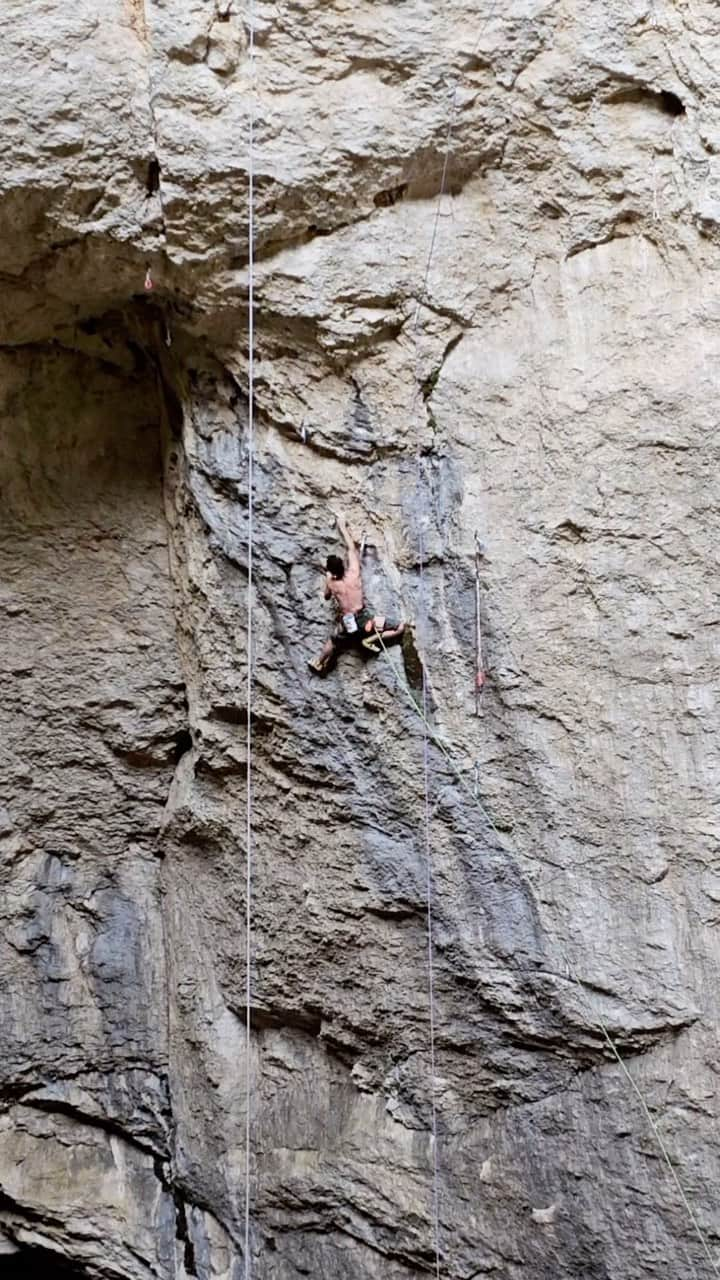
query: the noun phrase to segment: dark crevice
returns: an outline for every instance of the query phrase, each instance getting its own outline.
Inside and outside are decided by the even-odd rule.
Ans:
[[[43,1248],[21,1248],[16,1253],[2,1257],[0,1273],[2,1280],[87,1280],[88,1273],[62,1255]]]
[[[160,180],[161,170],[160,163],[157,157],[152,157],[147,166],[146,183],[147,196],[151,196],[157,193],[160,188]]]
[[[423,664],[416,645],[414,635],[410,627],[406,627],[402,640],[402,652],[403,664],[408,685],[415,690],[423,690]]]
[[[538,206],[538,212],[544,216],[554,220],[556,220],[566,215],[567,211],[560,203],[552,200],[545,200]]]
[[[349,1029],[344,1037],[342,1027],[326,1025],[319,1010],[311,1009],[287,1009],[275,1005],[262,1008],[251,1008],[250,1015],[251,1029],[257,1033],[269,1030],[279,1030],[296,1035],[304,1035],[317,1042],[328,1055],[338,1061],[347,1069],[351,1069],[362,1051],[362,1047],[353,1031]],[[382,1037],[373,1035],[368,1031],[364,1031],[362,1038],[365,1045],[378,1045]],[[246,1006],[234,1006],[232,1011],[244,1026],[246,1019]]]
[[[646,85],[632,84],[627,84],[614,92],[607,100],[611,105],[628,104],[634,104],[647,107],[670,117],[678,117],[686,114],[686,107],[678,95],[671,90],[657,90]]]
[[[443,353],[440,363],[422,383],[421,390],[423,401],[427,404],[437,384],[445,362],[449,356],[463,338],[465,332],[460,332],[453,336],[448,343]]]
[[[623,239],[624,237],[616,235],[614,229],[611,229],[605,236],[596,240],[583,240],[570,247],[566,255],[566,261],[583,253],[591,251],[610,243],[617,239]]]
[[[127,748],[120,746],[111,746],[112,754],[131,768],[141,770],[167,769],[171,765],[177,764],[182,757],[192,746],[192,739],[188,730],[179,730],[171,740],[154,745],[150,744],[144,748]],[[186,738],[191,740],[186,744]]]
[[[678,96],[673,91],[662,90],[659,95],[661,111],[666,114],[674,117],[681,116],[686,114],[686,107]]]
[[[571,542],[576,543],[586,541],[586,530],[571,519],[567,518],[555,527],[551,536],[554,540]]]
[[[672,452],[684,452],[688,451],[693,447],[688,443],[681,440],[677,440],[658,438],[656,439],[644,440],[632,445],[632,449],[651,449],[666,450]]]
[[[320,1034],[323,1021],[317,1012],[272,1008],[251,1008],[250,1013],[251,1030],[280,1029],[292,1028],[297,1031],[302,1031],[316,1039]],[[244,1022],[246,1017],[246,1012],[243,1008],[235,1012],[236,1016]]]
[[[35,1086],[31,1084],[22,1084],[18,1082],[8,1081],[0,1084],[0,1110],[4,1110],[8,1106],[20,1101],[29,1093],[33,1090]]]
[[[366,905],[363,909],[366,914],[379,919],[390,920],[397,923],[410,919],[414,919],[424,914],[424,908],[416,905],[405,905],[399,902],[385,905]]]
[[[193,745],[192,735],[189,729],[181,729],[175,734],[174,745],[174,763],[177,765],[185,754],[191,750]]]
[[[404,182],[396,186],[379,192],[374,196],[373,201],[375,206],[380,208],[391,207],[404,197],[408,189],[408,183]]]
[[[178,1189],[173,1189],[173,1196],[176,1213],[176,1237],[183,1246],[183,1258],[185,1270],[188,1276],[197,1276],[196,1262],[194,1245],[189,1233],[187,1221],[187,1214],[184,1200]]]
[[[149,751],[117,749],[113,752],[118,758],[123,760],[130,768],[139,769],[155,769],[165,767],[166,761],[154,755]]]
[[[208,715],[208,719],[215,722],[242,727],[247,725],[247,706],[240,704],[215,704],[211,708]],[[270,734],[277,726],[276,720],[255,710],[252,716],[253,729],[257,735],[263,735]]]

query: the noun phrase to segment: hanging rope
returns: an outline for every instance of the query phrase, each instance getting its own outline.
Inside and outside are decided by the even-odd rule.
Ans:
[[[485,683],[485,677],[483,655],[481,615],[481,568],[483,556],[482,544],[476,530],[475,535],[475,633],[476,655],[475,690],[475,715],[480,716],[481,698]]]
[[[424,737],[423,747],[424,843],[426,886],[427,975],[429,1018],[430,1092],[432,1160],[432,1214],[436,1280],[441,1280],[440,1179],[440,1157],[438,1137],[438,1112],[436,1070],[436,1032],[433,861],[430,825],[430,783],[428,695],[426,666],[422,663],[422,694]],[[415,387],[410,416],[414,420],[421,385],[417,344],[421,307],[427,296],[432,262],[437,242],[443,199],[446,193],[452,143],[457,113],[459,81],[455,80],[445,134],[442,170],[425,270],[415,309],[412,330],[415,353]],[[427,611],[425,583],[424,513],[420,518],[419,533],[420,642],[423,649]],[[419,506],[423,506],[424,472],[419,445],[416,457],[416,484]],[[497,0],[493,0],[488,23],[495,12]],[[473,56],[480,42],[480,35],[473,50]]]
[[[430,1073],[431,1138],[432,1154],[432,1214],[436,1280],[440,1280],[441,1272],[439,1148],[438,1143],[438,1118],[436,1072],[435,979],[434,966],[433,893],[433,862],[430,823],[430,793],[428,695],[424,663],[422,669],[422,690],[424,735],[423,750],[424,827],[424,844],[426,883],[427,982],[428,986]],[[424,627],[425,609],[424,538],[421,524],[420,531],[420,614]]]
[[[250,0],[249,17],[249,73],[250,79],[248,169],[248,412],[247,435],[248,511],[247,545],[246,769],[246,840],[245,985],[246,1024],[245,1151],[244,1252],[245,1280],[251,1280],[252,1269],[250,1248],[251,1152],[250,1148],[252,1092],[251,1066],[252,928],[253,814],[253,783],[252,762],[253,740],[252,707],[253,683],[254,465],[254,272],[255,245],[254,208],[255,36],[254,29],[255,9],[254,0]]]
[[[436,1030],[433,909],[433,857],[430,824],[430,784],[428,720],[428,694],[425,664],[422,668],[422,693],[424,734],[423,753],[424,827],[424,846],[426,885],[427,984],[428,990],[432,1172],[432,1217],[436,1280],[441,1278],[440,1201],[440,1175],[436,1070]],[[456,84],[451,102],[445,139],[443,164],[435,214],[423,281],[417,300],[412,330],[415,349],[415,390],[411,412],[411,421],[415,414],[420,388],[419,361],[417,349],[417,338],[421,305],[426,295],[432,260],[437,240],[441,203],[445,192],[457,96]],[[426,619],[424,515],[420,516],[419,529],[419,584],[420,594],[418,616],[421,648],[425,639]],[[424,473],[419,446],[416,458],[416,484],[419,506],[423,503]]]

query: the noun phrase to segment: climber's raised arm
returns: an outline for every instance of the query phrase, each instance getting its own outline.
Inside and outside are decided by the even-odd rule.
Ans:
[[[361,562],[355,540],[344,517],[338,513],[336,519],[338,528],[344,540],[347,550],[347,569],[349,574],[360,576],[361,572]]]

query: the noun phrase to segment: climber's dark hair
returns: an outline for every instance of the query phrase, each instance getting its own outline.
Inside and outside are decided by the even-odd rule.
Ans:
[[[326,565],[327,572],[334,578],[339,579],[344,578],[345,570],[345,565],[343,559],[336,555],[332,554],[327,556]]]

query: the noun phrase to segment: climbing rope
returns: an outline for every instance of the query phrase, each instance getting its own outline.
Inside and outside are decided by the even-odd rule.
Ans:
[[[438,1137],[438,1116],[436,1058],[435,955],[433,919],[433,860],[430,821],[430,783],[428,693],[426,671],[423,663],[422,670],[422,692],[424,739],[423,744],[424,846],[426,885],[427,983],[428,987],[432,1170],[432,1217],[435,1272],[436,1280],[441,1278],[440,1176],[440,1157]],[[446,193],[451,150],[458,106],[459,79],[455,80],[445,132],[442,170],[425,269],[415,308],[412,331],[415,354],[415,389],[409,419],[414,418],[421,387],[417,341],[422,303],[427,297],[432,262],[437,243],[443,199]],[[419,526],[419,571],[421,642],[424,638],[427,611],[425,566],[426,560],[422,514]],[[416,457],[416,483],[419,507],[423,506],[424,472],[421,453],[419,445]],[[488,23],[494,14],[498,0],[493,0]],[[473,51],[473,57],[483,36],[481,31]]]
[[[245,1280],[251,1280],[250,1225],[251,1191],[251,1117],[252,1095],[251,1060],[251,1008],[252,986],[251,956],[252,933],[253,793],[252,753],[253,749],[252,701],[253,691],[253,633],[254,467],[254,281],[255,247],[254,203],[255,54],[255,0],[250,0],[249,15],[249,73],[250,77],[248,147],[248,403],[247,448],[248,501],[247,556],[246,759],[246,821],[245,1002],[246,1008],[245,1031],[246,1035],[245,1122],[245,1163],[244,1250]]]
[[[483,548],[477,530],[475,536],[475,652],[476,663],[475,678],[475,715],[480,716],[481,698],[485,683],[485,677],[483,655],[481,615],[481,568],[483,556]]]
[[[685,1188],[645,1097],[621,1053],[606,1024],[599,1014],[593,1013],[589,1016],[581,1007],[580,1014],[587,1028],[594,1032],[598,1030],[639,1102],[649,1127],[659,1149],[693,1229],[714,1274],[720,1277],[720,1265],[714,1258]],[[430,723],[426,705],[419,706],[399,677],[381,634],[376,632],[382,653],[391,671],[396,686],[404,696],[410,708],[423,721],[425,750],[430,739],[446,760],[457,781],[497,838],[500,848],[508,855],[512,852],[506,845],[494,821],[475,790],[470,787],[452,755]],[[559,944],[559,952],[564,964],[568,980],[576,986],[583,1000],[586,999],[583,984],[575,972],[563,947]]]
[[[423,745],[424,831],[424,845],[426,880],[426,919],[429,1028],[431,1133],[432,1155],[432,1209],[436,1280],[440,1280],[441,1272],[440,1211],[440,1182],[436,1069],[436,1039],[433,904],[433,863],[430,822],[430,785],[428,696],[426,676],[424,665],[422,671],[422,689],[424,736]],[[424,625],[426,613],[424,564],[425,560],[423,530],[420,526],[420,612]]]
[[[441,1279],[440,1201],[440,1167],[436,1064],[436,1028],[433,909],[433,859],[430,820],[430,783],[428,697],[426,674],[424,664],[422,670],[422,693],[424,734],[423,751],[424,829],[424,849],[426,880],[426,919],[430,1078],[431,1143],[432,1161],[432,1213],[435,1280]],[[421,305],[426,296],[432,260],[437,240],[441,205],[446,188],[449,159],[457,101],[457,82],[451,100],[446,131],[442,172],[431,236],[422,285],[418,295],[412,330],[415,352],[415,390],[411,411],[413,420],[421,386],[417,342]],[[419,618],[422,644],[426,624],[425,552],[423,518],[421,514],[419,528]],[[424,474],[419,446],[416,458],[416,484],[419,505],[422,506]]]

